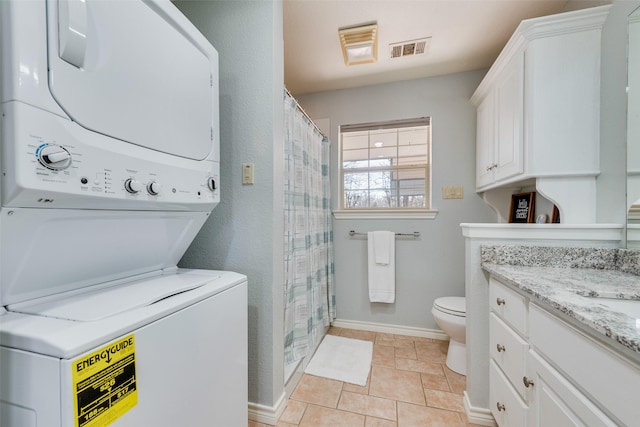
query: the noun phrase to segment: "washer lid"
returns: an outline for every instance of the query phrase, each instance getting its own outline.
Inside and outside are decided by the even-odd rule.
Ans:
[[[89,292],[51,299],[45,304],[15,304],[21,307],[12,307],[0,316],[0,345],[59,358],[68,359],[100,346],[109,341],[142,328],[179,311],[198,304],[209,298],[242,284],[246,284],[246,276],[231,271],[179,270],[159,276]],[[175,294],[178,289],[191,290]],[[100,320],[82,321],[92,318]],[[167,298],[158,300],[164,294]],[[167,336],[168,343],[172,337]]]
[[[68,320],[84,322],[100,320],[121,313],[153,304],[176,295],[196,289],[221,277],[217,275],[200,275],[196,273],[184,274],[177,273],[155,277],[151,279],[147,278],[123,285],[115,286],[69,296],[33,305],[18,307],[9,306],[10,310],[22,313]]]
[[[456,315],[466,315],[466,308],[465,297],[442,297],[434,300],[434,305],[439,309],[448,313]]]

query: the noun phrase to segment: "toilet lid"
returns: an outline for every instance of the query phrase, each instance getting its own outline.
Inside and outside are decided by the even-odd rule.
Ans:
[[[442,297],[434,300],[434,306],[438,309],[444,312],[458,316],[465,316],[466,310],[465,297]]]

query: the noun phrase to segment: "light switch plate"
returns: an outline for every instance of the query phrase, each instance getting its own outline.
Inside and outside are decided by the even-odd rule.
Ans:
[[[243,163],[242,166],[242,184],[245,185],[250,184],[254,184],[254,164],[252,163]]]

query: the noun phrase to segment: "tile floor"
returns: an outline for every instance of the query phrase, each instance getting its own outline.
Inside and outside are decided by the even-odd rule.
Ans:
[[[287,407],[277,423],[277,427],[428,427],[448,426],[462,427],[477,426],[468,422],[463,407],[463,395],[467,378],[450,370],[444,365],[448,343],[439,340],[337,328],[332,327],[328,333],[345,337],[366,340],[374,342],[371,372],[366,385],[362,387],[338,381],[305,374],[290,397]],[[270,426],[249,420],[249,427],[268,427]]]

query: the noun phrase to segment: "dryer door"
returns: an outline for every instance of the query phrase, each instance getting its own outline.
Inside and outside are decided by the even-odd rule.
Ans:
[[[205,159],[212,151],[215,123],[217,127],[217,52],[181,13],[169,1],[48,0],[48,35],[49,87],[54,98],[71,119],[87,129],[161,152],[197,160]]]

